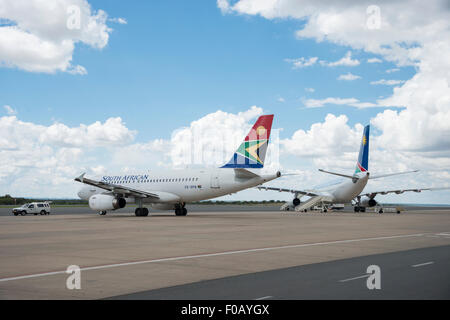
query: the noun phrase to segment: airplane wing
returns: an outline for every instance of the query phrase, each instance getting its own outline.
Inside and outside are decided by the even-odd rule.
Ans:
[[[416,192],[418,193],[424,191],[428,191],[443,190],[450,189],[449,187],[439,187],[437,188],[427,188],[407,189],[401,189],[384,191],[380,191],[363,194],[359,195],[362,196],[366,196],[372,199],[378,194],[385,195],[390,193],[401,194],[405,192]]]
[[[311,192],[309,191],[297,190],[281,188],[271,187],[260,186],[256,188],[260,190],[269,190],[281,192],[288,192],[296,194],[301,194],[307,196],[313,197],[316,196],[321,196],[317,193]]]
[[[138,198],[152,198],[156,200],[160,199],[159,195],[123,186],[115,184],[105,183],[107,182],[98,181],[86,178],[84,178],[85,172],[82,175],[74,179],[74,180],[79,182],[97,187],[111,192],[114,194],[122,194]]]

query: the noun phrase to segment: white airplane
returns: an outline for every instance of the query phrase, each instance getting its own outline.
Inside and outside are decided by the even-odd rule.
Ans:
[[[404,189],[380,191],[361,194],[366,186],[369,179],[374,179],[391,176],[415,172],[419,171],[417,170],[371,176],[368,170],[369,146],[369,135],[370,127],[368,124],[364,129],[359,155],[355,171],[353,175],[349,175],[327,171],[319,169],[319,171],[349,179],[333,187],[325,190],[297,190],[262,186],[257,188],[261,190],[270,190],[282,192],[289,192],[295,195],[293,200],[282,206],[283,209],[288,210],[293,209],[304,212],[320,203],[326,212],[327,205],[341,203],[353,203],[355,212],[364,212],[367,207],[375,207],[378,203],[374,198],[379,194],[385,195],[391,193],[400,194],[406,192],[419,192],[427,190],[440,190],[449,188],[433,188],[411,189]],[[299,201],[304,196],[312,197],[304,202]],[[382,208],[379,213],[383,213]]]
[[[183,216],[187,215],[186,203],[214,198],[237,192],[245,189],[254,187],[282,176],[279,171],[272,174],[258,174],[249,170],[263,168],[273,120],[273,115],[262,115],[256,122],[229,162],[220,168],[208,169],[193,169],[152,172],[136,175],[120,175],[104,176],[98,181],[86,178],[84,174],[74,180],[87,185],[78,192],[78,196],[82,199],[88,200],[90,208],[104,215],[109,211],[124,208],[127,203],[135,203],[139,206],[135,210],[135,216],[147,216],[150,211],[143,204],[148,204],[155,208],[165,210],[175,210],[176,216]]]

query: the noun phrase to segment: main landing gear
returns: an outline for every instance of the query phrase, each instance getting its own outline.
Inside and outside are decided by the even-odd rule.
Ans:
[[[177,205],[175,207],[175,215],[178,216],[186,216],[187,214],[187,209],[185,207],[185,203]]]
[[[354,201],[354,211],[355,213],[362,212],[366,212],[366,207],[361,206],[361,198],[362,197],[358,196],[356,197],[356,201]]]
[[[136,207],[135,214],[137,216],[147,216],[149,215],[149,211],[148,208],[142,207],[138,207],[137,209]]]
[[[143,207],[142,204],[142,199],[137,199],[137,204],[138,206],[135,211],[135,215],[138,216],[148,216],[149,212],[148,208]]]
[[[101,211],[100,210],[99,215],[106,215],[107,211]]]

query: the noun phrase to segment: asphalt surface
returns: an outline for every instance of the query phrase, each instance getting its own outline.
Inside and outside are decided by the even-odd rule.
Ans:
[[[176,300],[180,299],[199,300],[209,299],[214,300],[287,299],[417,299],[450,299],[450,246],[440,246],[353,258],[248,274],[211,280],[118,296],[109,298],[124,300],[164,300],[169,299]],[[380,266],[380,289],[368,289],[367,284],[368,279],[367,268],[372,265]]]
[[[148,217],[135,217],[133,207],[101,217],[83,206],[86,211],[82,214],[79,207],[61,207],[65,213],[55,212],[48,216],[0,216],[0,299],[101,299],[139,294],[131,298],[148,299],[161,290],[169,290],[167,295],[154,299],[254,299],[258,298],[289,299],[355,299],[375,298],[448,299],[449,267],[447,262],[450,255],[450,210],[409,210],[403,214],[387,213],[381,214],[338,211],[325,213],[315,212],[299,213],[278,211],[277,207],[263,207],[271,211],[258,210],[258,206],[238,206],[239,211],[233,211],[233,206],[206,206],[198,208],[209,211],[197,212],[193,209],[187,217],[177,217],[171,212],[156,213]],[[372,264],[380,265],[382,272],[382,290],[365,292],[365,269]],[[68,278],[67,267],[77,264],[81,269],[81,290],[71,290],[66,287]],[[375,260],[364,256],[390,254]],[[406,250],[429,248],[414,254]],[[438,247],[444,247],[442,251],[432,251]],[[342,283],[337,281],[356,278]],[[176,291],[177,286],[182,286],[181,291]],[[392,289],[391,283],[399,286]],[[419,267],[410,266],[426,263]]]
[[[263,206],[265,205],[187,205],[188,212],[209,212],[213,211],[218,212],[230,212],[243,211],[247,212],[254,211],[279,211],[280,205],[271,206],[271,205]],[[95,214],[97,213],[87,206],[66,206],[62,207],[54,206],[51,209],[51,215],[61,215],[84,214]],[[114,215],[132,212],[136,209],[134,205],[108,213],[110,215]],[[174,215],[173,211],[158,210],[148,207],[150,211],[150,214],[167,214]],[[0,208],[0,216],[8,216],[12,215],[12,207],[4,208]]]
[[[193,213],[198,212],[261,212],[279,212],[279,210],[281,205],[188,205],[187,206],[188,211]],[[57,206],[53,206],[51,210],[51,215],[62,215],[85,214],[96,214],[96,212],[92,210],[87,206],[67,206],[61,207]],[[409,206],[404,206],[405,211],[425,210],[429,211],[436,210],[450,209],[450,206],[425,206],[411,205]],[[134,212],[136,206],[131,206],[111,212],[108,212],[108,215],[118,215],[120,214]],[[0,216],[11,216],[13,206],[9,207],[0,207]],[[150,214],[162,214],[173,215],[173,211],[156,210],[150,207],[149,206]],[[347,205],[343,211],[348,212],[353,212],[353,208]],[[340,210],[336,210],[338,213]]]

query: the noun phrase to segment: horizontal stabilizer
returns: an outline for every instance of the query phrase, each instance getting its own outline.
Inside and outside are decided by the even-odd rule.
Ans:
[[[374,179],[386,177],[398,175],[417,172],[420,170],[413,170],[411,171],[407,171],[395,173],[385,174],[380,175],[376,175],[370,176],[370,179]]]
[[[344,174],[332,172],[321,169],[319,169],[320,172],[324,172],[325,173],[334,175],[343,177],[351,179],[356,179],[356,180],[360,179],[358,177]]]

